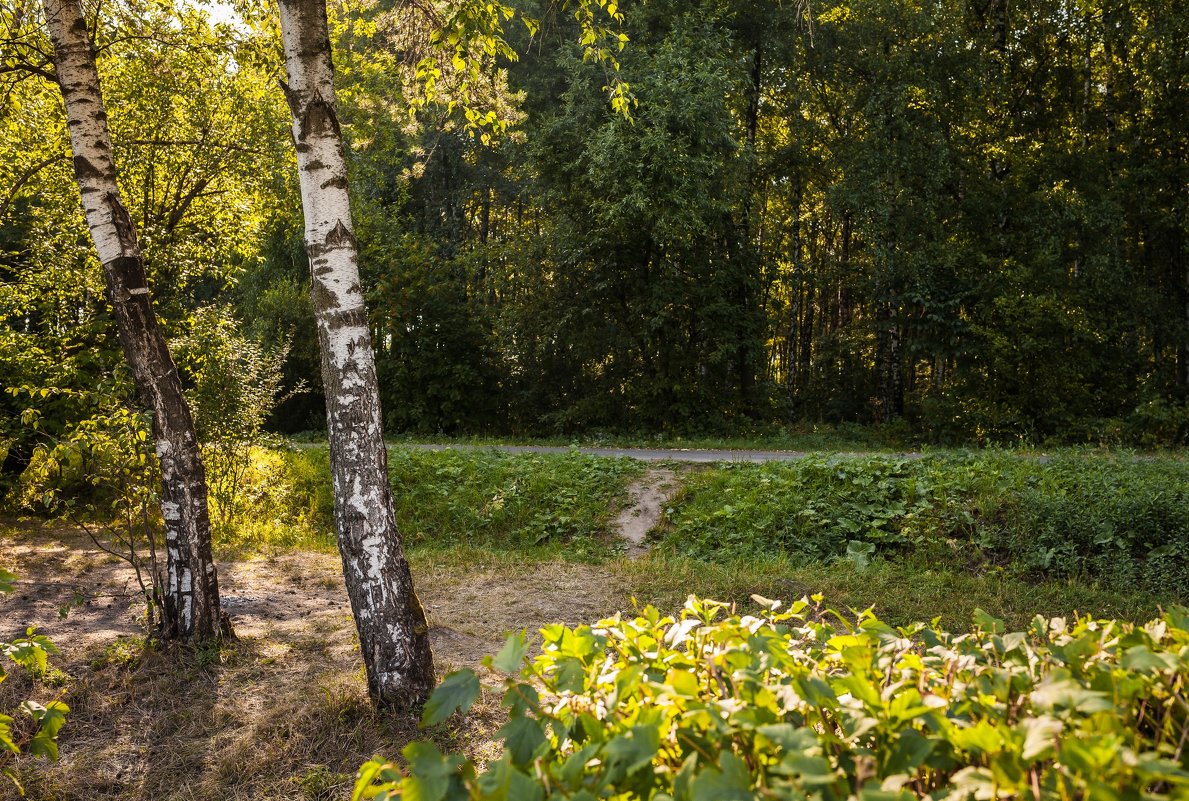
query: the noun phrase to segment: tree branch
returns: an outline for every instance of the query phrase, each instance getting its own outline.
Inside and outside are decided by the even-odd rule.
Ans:
[[[63,155],[55,155],[40,162],[24,172],[18,179],[7,194],[7,196],[0,205],[0,221],[4,218],[9,206],[22,186],[43,169],[53,164],[67,160]]]

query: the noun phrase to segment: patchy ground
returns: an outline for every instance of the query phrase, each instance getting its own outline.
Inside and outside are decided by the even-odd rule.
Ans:
[[[220,563],[221,591],[239,640],[219,651],[144,651],[135,577],[123,562],[98,550],[76,530],[21,523],[0,534],[0,562],[21,576],[17,591],[0,601],[0,637],[18,636],[31,624],[52,638],[62,651],[53,674],[36,686],[18,675],[0,687],[0,709],[30,694],[42,701],[60,694],[73,709],[61,738],[62,760],[53,766],[24,760],[18,765],[30,798],[56,801],[101,799],[183,801],[275,798],[336,799],[346,797],[353,769],[375,752],[394,756],[409,738],[422,736],[408,717],[374,714],[368,703],[354,630],[337,555],[313,552],[286,553]],[[414,560],[419,593],[428,612],[438,671],[473,666],[500,646],[505,632],[555,621],[590,622],[628,605],[620,581],[607,567],[557,562],[477,564]],[[478,749],[501,715],[491,699],[457,728],[433,732],[445,746]],[[0,785],[0,799],[11,790]]]

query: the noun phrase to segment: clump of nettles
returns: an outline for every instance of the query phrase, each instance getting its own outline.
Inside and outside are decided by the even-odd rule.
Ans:
[[[1035,618],[1027,632],[1006,633],[1003,622],[976,611],[973,631],[956,635],[936,623],[893,628],[868,611],[845,616],[822,608],[817,595],[780,612],[781,604],[755,596],[764,612],[739,617],[723,604],[691,597],[677,619],[648,608],[635,618],[614,617],[592,626],[544,628],[543,653],[530,661],[524,634],[512,637],[488,666],[506,674],[503,701],[510,718],[499,732],[504,752],[485,768],[424,741],[406,747],[407,773],[377,759],[362,766],[354,798],[576,800],[608,798],[702,801],[746,799],[992,799],[1185,798],[1189,793],[1189,692],[1189,612],[1177,608],[1142,626],[1111,620]],[[426,707],[424,723],[432,726],[469,707],[481,692],[477,675],[463,670],[448,676]]]

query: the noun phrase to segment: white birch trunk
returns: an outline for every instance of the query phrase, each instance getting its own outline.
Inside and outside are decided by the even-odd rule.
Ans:
[[[325,0],[278,0],[289,84],[283,86],[291,110],[305,223],[305,239],[312,275],[312,298],[318,325],[327,410],[336,523],[346,582],[355,618],[372,698],[380,705],[402,709],[425,701],[435,684],[426,618],[416,595],[395,522],[390,490],[372,343],[359,277],[357,251],[350,210],[345,159],[337,115]]]
[[[55,66],[67,116],[76,179],[79,186],[87,224],[104,271],[107,298],[112,308],[120,340],[142,400],[152,413],[152,429],[162,473],[161,507],[164,520],[167,559],[161,608],[163,638],[202,641],[220,636],[221,622],[216,570],[212,559],[206,482],[193,423],[176,368],[154,314],[134,225],[120,197],[106,113],[95,60],[79,0],[44,0],[46,19],[55,52]]]

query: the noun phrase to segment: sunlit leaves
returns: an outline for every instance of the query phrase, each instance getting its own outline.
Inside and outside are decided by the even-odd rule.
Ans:
[[[509,42],[505,27],[518,13],[512,6],[486,0],[458,0],[437,6],[421,8],[429,51],[417,63],[409,97],[411,114],[432,104],[445,105],[450,110],[460,106],[465,112],[465,129],[486,145],[506,132],[511,119],[488,107],[488,101],[503,79],[499,64],[518,60],[518,53]],[[574,0],[572,13],[579,26],[579,41],[585,59],[606,66],[611,81],[604,87],[614,112],[629,118],[634,101],[629,85],[620,79],[617,55],[627,45],[628,37],[618,27],[625,21],[616,3],[609,0]],[[540,20],[521,14],[520,18],[531,37],[540,32]],[[444,77],[449,81],[444,92],[441,84]],[[412,28],[418,26],[406,16]]]
[[[957,634],[919,624],[895,630],[868,612],[840,615],[804,599],[782,613],[770,601],[760,614],[738,616],[722,604],[691,598],[678,619],[649,608],[636,618],[617,616],[590,627],[551,626],[543,631],[542,655],[505,682],[510,719],[497,733],[504,755],[485,769],[442,754],[433,745],[406,749],[407,773],[375,761],[364,766],[357,780],[356,798],[387,792],[403,798],[499,799],[631,797],[704,801],[819,798],[825,801],[959,796],[1027,797],[1047,801],[1074,797],[1175,798],[1189,788],[1184,754],[1178,748],[1189,722],[1182,712],[1153,712],[1184,708],[1189,686],[1189,635],[1179,610],[1145,626],[1086,618],[1072,623],[1040,618],[1030,633],[1005,633],[1002,622],[980,612],[973,631]],[[457,679],[446,679],[439,709],[458,707]],[[525,703],[527,681],[542,689]],[[506,665],[523,645],[512,638]]]

